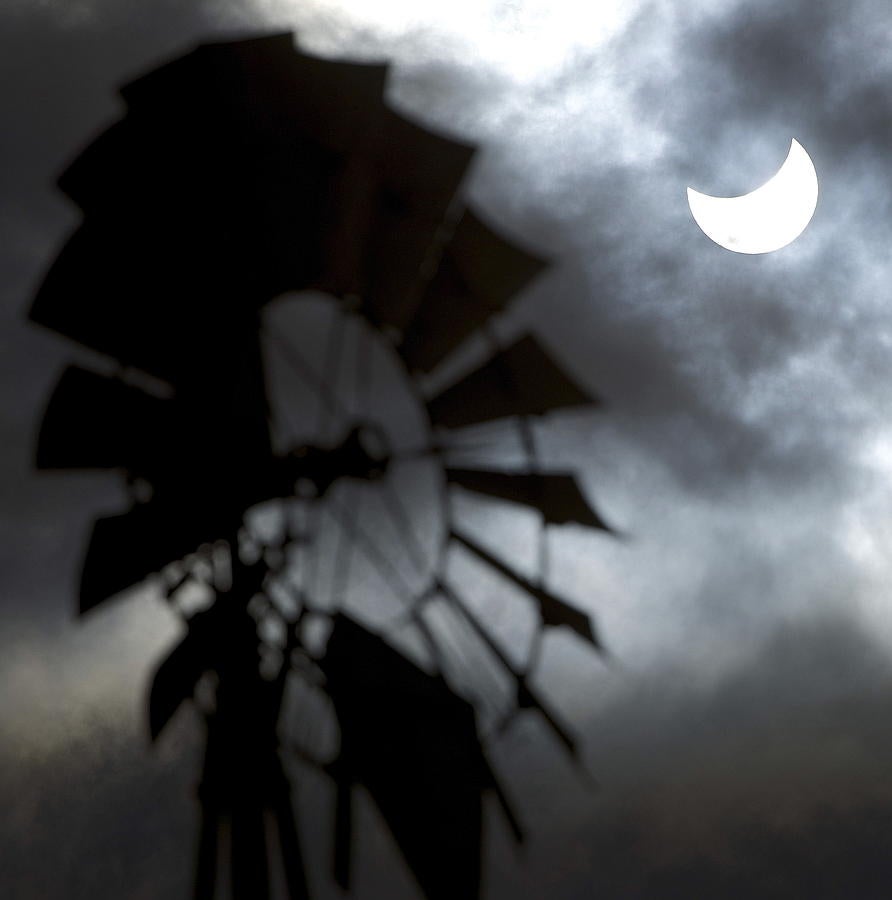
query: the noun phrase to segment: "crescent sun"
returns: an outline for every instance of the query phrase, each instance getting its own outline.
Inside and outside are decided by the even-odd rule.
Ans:
[[[785,161],[776,174],[760,187],[745,195],[727,198],[707,195],[688,187],[687,192],[689,206],[696,223],[708,237],[721,246],[738,253],[757,254],[772,252],[789,244],[801,234],[812,219],[818,200],[818,180],[813,162],[803,147],[794,138]]]

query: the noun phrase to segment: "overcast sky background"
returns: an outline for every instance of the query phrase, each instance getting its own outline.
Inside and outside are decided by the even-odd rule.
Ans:
[[[407,115],[481,145],[468,193],[493,222],[559,261],[504,322],[505,333],[531,325],[574,373],[610,400],[600,414],[553,416],[540,430],[548,459],[576,466],[604,515],[630,537],[620,542],[566,528],[555,540],[555,585],[594,612],[615,662],[605,667],[561,634],[552,638],[541,683],[584,739],[584,756],[601,789],[586,793],[556,747],[545,747],[531,721],[493,749],[531,826],[530,844],[518,856],[494,827],[485,873],[490,897],[886,897],[892,877],[887,848],[892,826],[892,723],[892,556],[892,310],[887,293],[892,277],[892,14],[884,2],[613,2],[582,8],[576,2],[452,0],[428,10],[408,0],[298,3],[280,0],[174,3],[11,1],[0,9],[2,432],[0,740],[0,894],[25,898],[186,896],[190,869],[197,739],[184,719],[155,751],[145,747],[142,702],[146,675],[177,629],[161,607],[138,595],[78,623],[73,618],[75,581],[87,522],[121,503],[117,487],[103,477],[32,474],[32,440],[48,389],[75,349],[25,323],[24,314],[41,275],[78,216],[52,182],[73,154],[122,111],[113,87],[206,37],[294,28],[303,48],[323,55],[392,60],[391,101]],[[685,188],[727,197],[753,190],[777,170],[795,136],[812,156],[822,190],[814,220],[797,241],[773,255],[739,256],[710,243],[689,216]],[[386,839],[372,829],[360,848],[361,896],[411,897],[413,889]],[[326,785],[311,782],[300,796],[307,816],[327,808]],[[310,853],[327,860],[327,829],[305,823]]]

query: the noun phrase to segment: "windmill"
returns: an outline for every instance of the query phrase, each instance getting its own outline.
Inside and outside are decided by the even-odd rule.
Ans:
[[[291,33],[202,45],[122,88],[127,113],[85,149],[59,179],[60,188],[83,210],[83,220],[53,262],[30,310],[31,320],[99,353],[105,362],[66,368],[50,397],[37,442],[38,469],[112,469],[124,475],[131,505],[94,521],[79,581],[79,612],[87,612],[146,579],[153,580],[184,619],[185,635],[158,666],[149,691],[149,727],[155,739],[184,701],[194,698],[205,714],[208,738],[200,796],[202,810],[195,897],[214,898],[225,868],[234,898],[270,896],[270,868],[277,865],[292,898],[309,896],[284,759],[293,756],[323,768],[338,785],[332,873],[342,886],[349,886],[353,789],[361,784],[378,807],[426,897],[477,897],[480,877],[481,795],[494,792],[517,839],[521,830],[487,758],[479,698],[459,685],[469,642],[510,691],[489,713],[489,731],[503,728],[526,710],[537,711],[572,754],[576,744],[531,685],[546,630],[565,626],[595,651],[602,648],[591,617],[547,587],[548,531],[569,523],[608,532],[571,471],[549,471],[537,454],[533,420],[557,409],[597,404],[533,334],[503,344],[491,322],[547,264],[502,236],[461,198],[473,147],[418,126],[385,103],[386,66],[325,60],[296,51]],[[455,552],[467,554],[539,617],[523,659],[495,635],[485,613],[474,609],[448,568]],[[463,527],[453,503],[457,494],[534,512],[538,518],[537,573],[524,572]],[[318,754],[283,711],[289,694],[323,696],[338,732],[332,753]],[[479,428],[515,431],[525,463],[511,469],[474,462],[472,434]],[[386,425],[395,377],[420,423],[413,446],[400,445]],[[433,376],[470,340],[482,342],[485,355],[450,383],[431,388]],[[298,310],[325,307],[324,327],[285,328],[274,309],[289,294]],[[313,411],[289,402],[297,381],[319,402]],[[413,463],[426,466],[426,477],[396,477]],[[397,613],[369,613],[386,593]],[[197,586],[205,590],[200,605],[183,599]]]

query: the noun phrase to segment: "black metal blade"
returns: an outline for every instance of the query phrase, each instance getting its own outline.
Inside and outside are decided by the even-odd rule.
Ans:
[[[374,322],[403,330],[417,309],[426,283],[433,274],[440,230],[474,153],[473,147],[423,128],[385,108],[382,120],[382,131],[373,151],[380,177],[365,250],[366,272],[362,294],[366,311]]]
[[[541,513],[546,524],[559,524],[574,523],[607,531],[612,531],[582,494],[574,475],[567,473],[520,473],[472,469],[448,468],[445,473],[448,481],[476,493],[524,505],[537,510]]]
[[[443,252],[436,274],[427,287],[416,312],[403,337],[400,352],[410,369],[429,371],[494,314],[504,308],[514,295],[546,267],[546,262],[508,241],[483,222],[476,213],[469,209],[464,212]]]
[[[131,472],[143,474],[149,470],[171,428],[173,415],[170,402],[153,396],[116,378],[109,377],[77,366],[70,366],[65,370],[52,394],[40,427],[36,452],[37,469],[94,468],[123,468]]]
[[[538,605],[542,621],[545,626],[564,626],[568,627],[599,650],[603,649],[590,616],[570,604],[539,587],[534,585],[516,573],[507,565],[467,538],[453,531],[453,538],[502,575],[531,596]]]
[[[136,505],[124,514],[96,519],[82,568],[78,611],[83,614],[177,560],[198,549],[201,544],[211,542],[228,534],[236,523],[198,510],[192,510],[187,503],[171,506],[152,502]]]
[[[533,709],[541,714],[558,739],[565,747],[572,757],[576,758],[577,750],[575,740],[561,724],[545,703],[529,688],[525,674],[517,671],[494,640],[459,596],[447,585],[440,583],[438,589],[466,619],[480,638],[489,648],[515,681],[519,707],[525,709]]]
[[[534,337],[527,335],[427,403],[433,424],[454,428],[466,426],[514,415],[539,415],[559,408],[596,404],[598,400],[578,386],[554,361]]]

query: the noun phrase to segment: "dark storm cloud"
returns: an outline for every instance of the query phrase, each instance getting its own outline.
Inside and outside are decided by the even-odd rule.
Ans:
[[[725,676],[708,682],[696,668],[681,666],[640,679],[633,690],[602,710],[588,730],[587,757],[601,785],[595,793],[563,791],[566,765],[553,753],[542,751],[532,769],[515,774],[526,783],[524,813],[540,823],[543,836],[529,850],[538,856],[533,883],[524,883],[531,896],[660,898],[689,897],[881,897],[887,892],[890,872],[883,836],[892,818],[892,784],[887,775],[887,750],[892,734],[885,712],[892,697],[892,670],[887,651],[841,618],[787,625]]]
[[[74,900],[80,898],[186,896],[189,889],[189,855],[181,852],[191,839],[189,798],[194,789],[195,753],[185,754],[179,759],[163,761],[147,758],[142,751],[142,739],[130,733],[129,717],[121,714],[113,721],[98,719],[86,732],[53,748],[36,748],[24,758],[10,759],[7,748],[0,787],[6,800],[0,831],[3,843],[2,885],[6,896],[27,900],[38,897],[48,900]]]
[[[862,1],[850,5],[842,15],[836,4],[797,2],[781,6],[745,5],[703,33],[691,35],[696,52],[679,55],[684,79],[690,84],[708,85],[701,111],[730,114],[736,129],[758,131],[775,119],[780,127],[796,123],[819,136],[821,157],[833,151],[847,157],[867,149],[875,154],[890,138],[890,60],[877,36],[883,32],[886,11],[880,4]],[[703,116],[698,119],[707,129],[718,120]],[[694,125],[698,118],[693,117],[685,124]]]
[[[620,721],[635,709],[638,735],[622,752],[647,747],[638,788],[639,828],[663,830],[662,835],[639,835],[638,847],[651,845],[655,857],[636,860],[647,875],[640,897],[673,896],[685,886],[691,896],[879,896],[888,871],[876,829],[892,816],[892,792],[884,760],[890,734],[883,711],[889,703],[892,675],[887,652],[842,620],[786,626],[757,655],[717,685],[698,688],[678,672],[679,685],[664,677],[617,713]],[[615,723],[605,734],[623,733],[622,725]]]

